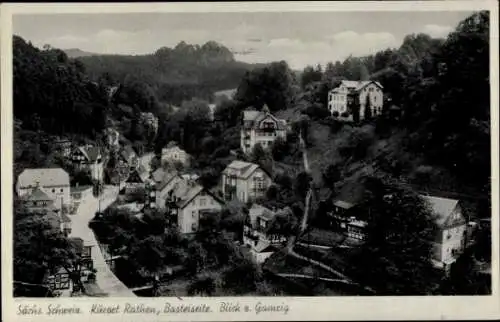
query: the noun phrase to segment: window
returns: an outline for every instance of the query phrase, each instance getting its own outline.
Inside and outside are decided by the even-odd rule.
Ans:
[[[373,92],[374,90],[372,86],[370,89],[369,87],[369,92]]]
[[[55,193],[55,189],[52,189],[52,193]]]
[[[192,211],[192,218],[196,218],[196,211]]]
[[[202,206],[202,207],[206,205],[206,199],[204,198],[200,198],[200,206]]]
[[[63,191],[62,187],[60,190],[61,194]]]

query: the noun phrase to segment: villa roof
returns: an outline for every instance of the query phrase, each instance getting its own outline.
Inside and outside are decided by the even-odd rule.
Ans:
[[[376,84],[378,87],[383,88],[383,87],[379,82],[371,80],[367,81],[360,81],[342,80],[340,86],[339,86],[332,90],[334,92],[338,92],[341,85],[342,86],[343,86],[353,91],[359,91],[365,87],[366,86],[372,83]]]
[[[246,121],[255,121],[263,112],[258,111],[254,110],[247,110],[243,111],[243,120]]]
[[[37,185],[37,181],[41,187],[54,186],[69,186],[70,182],[68,173],[61,168],[38,168],[36,169],[26,169],[19,175],[18,180],[18,185],[23,188],[32,186],[33,187]]]
[[[449,216],[457,206],[459,201],[455,199],[443,198],[439,197],[422,195],[422,198],[428,202],[432,209],[436,216],[437,214],[436,222],[438,225],[442,225],[445,223]]]
[[[224,169],[223,173],[227,174],[232,171],[236,171],[237,173],[237,177],[244,179],[248,178],[251,174],[257,170],[260,166],[256,164],[243,161],[236,160],[232,162]]]
[[[200,185],[191,180],[179,180],[174,186],[172,190],[172,194],[176,199],[176,203],[177,207],[181,209],[185,207],[199,194],[204,191],[212,196],[218,202],[222,203],[223,202],[209,191],[205,189]]]
[[[165,174],[161,182],[157,187],[157,190],[160,191],[164,189],[170,182],[176,178],[180,180],[182,179],[175,170],[174,172],[170,172]]]
[[[269,114],[268,109],[264,109],[268,111],[259,111],[251,109],[243,111],[243,121],[246,122],[253,122],[253,126],[257,125],[258,124],[267,117],[271,117],[272,119],[276,121],[278,130],[282,130],[286,129],[287,124],[286,120],[280,119],[277,118],[270,113]]]

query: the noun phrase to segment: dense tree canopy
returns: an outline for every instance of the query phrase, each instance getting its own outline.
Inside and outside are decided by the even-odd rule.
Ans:
[[[54,223],[54,218],[49,215],[41,213],[39,214],[27,213],[21,207],[16,207],[14,217],[14,267],[14,280],[28,283],[41,284],[44,278],[46,273],[53,273],[57,270],[66,267],[71,270],[78,259],[76,250],[67,238],[66,238]]]
[[[368,198],[358,211],[367,222],[366,234],[367,238],[360,250],[352,259],[353,272],[364,285],[369,285],[376,290],[377,294],[420,295],[428,294],[437,286],[432,282],[433,266],[431,262],[431,256],[435,233],[434,217],[429,207],[420,197],[410,190],[395,185],[377,178],[369,178],[365,180],[370,193]]]
[[[14,91],[13,95],[14,107],[14,116],[23,122],[24,128],[38,131],[43,130],[56,134],[69,133],[76,133],[91,135],[103,130],[108,105],[105,90],[100,84],[92,82],[86,76],[84,66],[79,62],[68,58],[62,50],[49,48],[41,50],[26,42],[18,36],[13,37],[13,59]]]

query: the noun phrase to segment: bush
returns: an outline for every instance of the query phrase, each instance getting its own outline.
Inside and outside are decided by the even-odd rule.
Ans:
[[[220,146],[214,151],[213,156],[215,158],[222,158],[228,156],[230,153],[230,151],[228,147],[224,146]]]
[[[220,172],[212,168],[207,168],[202,171],[202,172],[199,179],[200,182],[204,187],[209,188],[216,186],[218,184]]]
[[[374,129],[373,126],[366,125],[360,128],[353,128],[350,132],[347,140],[341,142],[339,147],[339,151],[343,156],[347,156],[351,155],[358,160],[364,158],[368,152],[368,148],[371,146],[375,139]]]
[[[350,114],[347,112],[343,112],[341,115],[341,117],[345,118],[349,117]]]
[[[343,127],[344,123],[337,120],[332,120],[329,124],[331,132],[332,133],[336,133],[340,131]]]
[[[304,114],[308,115],[310,118],[315,119],[323,119],[329,116],[330,116],[330,112],[324,107],[318,104],[314,104],[307,107]]]
[[[339,116],[339,112],[337,111],[333,111],[332,116],[336,118],[337,117]]]
[[[281,137],[277,137],[273,143],[272,148],[272,155],[274,160],[279,161],[283,160],[283,158],[287,155],[289,151],[289,147],[287,143]]]

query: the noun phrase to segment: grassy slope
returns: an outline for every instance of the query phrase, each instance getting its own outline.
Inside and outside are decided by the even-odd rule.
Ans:
[[[314,181],[322,187],[321,174],[329,164],[340,164],[342,171],[342,179],[337,186],[341,187],[348,183],[356,182],[364,174],[386,174],[375,160],[384,154],[388,158],[400,161],[403,166],[401,180],[409,183],[416,191],[452,198],[459,198],[463,203],[466,214],[474,217],[476,212],[476,199],[468,197],[479,194],[475,190],[460,183],[449,170],[434,164],[426,163],[425,157],[403,148],[404,142],[408,135],[402,130],[394,130],[390,136],[383,138],[375,134],[373,140],[368,149],[367,156],[360,160],[355,160],[351,157],[342,157],[339,152],[339,147],[346,142],[353,129],[350,125],[346,125],[336,133],[332,133],[329,127],[316,121],[312,121],[311,134],[313,145],[307,150]],[[424,184],[415,182],[415,174],[418,168],[424,166],[429,166],[433,169],[428,183]],[[301,115],[298,109],[290,109],[276,113],[278,117],[295,120]],[[301,158],[299,154],[286,164],[281,164],[282,168],[297,167],[301,165]],[[322,197],[327,196],[326,189],[322,188],[321,193]],[[366,131],[370,131],[369,126],[363,126]]]

